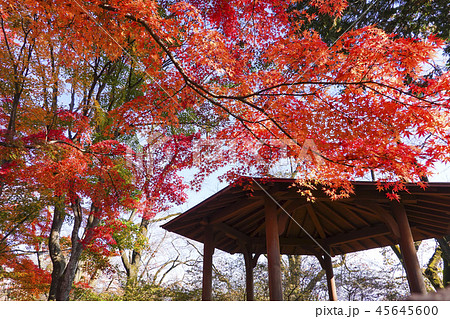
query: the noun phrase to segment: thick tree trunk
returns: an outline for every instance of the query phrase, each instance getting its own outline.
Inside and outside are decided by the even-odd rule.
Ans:
[[[84,249],[84,245],[80,243],[80,239],[78,235],[82,221],[82,210],[79,197],[72,205],[72,209],[74,214],[74,225],[72,231],[72,235],[71,239],[72,243],[70,258],[67,262],[62,253],[60,245],[60,235],[61,227],[64,221],[65,213],[63,199],[55,205],[55,209],[49,244],[50,255],[52,260],[53,266],[52,279],[49,296],[49,300],[65,301],[68,300],[78,266],[79,260]],[[89,243],[93,236],[92,229],[98,225],[99,221],[96,208],[92,205],[91,211],[83,237],[85,243]]]
[[[135,262],[131,264],[130,267],[128,274],[127,282],[127,286],[132,287],[136,287],[138,283],[138,279],[140,262],[138,263]]]
[[[49,252],[53,267],[52,273],[52,277],[48,300],[57,300],[57,294],[59,289],[59,285],[60,279],[64,271],[66,265],[66,261],[61,249],[60,244],[60,234],[61,228],[64,222],[65,216],[65,207],[63,198],[58,198],[57,202],[54,207],[54,214],[50,233],[49,242]]]
[[[445,236],[445,237],[437,239],[438,242],[442,251],[443,269],[443,286],[446,287],[450,286],[450,236]]]
[[[445,236],[445,237],[437,239],[442,251],[442,257],[448,260],[450,260],[450,236]]]
[[[13,102],[11,107],[11,111],[9,121],[8,128],[6,132],[5,141],[7,146],[11,146],[13,142],[16,131],[17,110],[19,105],[21,94],[21,90],[19,93],[15,93],[13,98]],[[3,188],[5,183],[2,180],[3,176],[0,175],[0,197],[2,194]],[[2,159],[0,162],[0,168],[5,164],[9,163],[11,161],[6,159]]]
[[[445,236],[445,237],[437,239],[438,242],[442,251],[443,269],[443,286],[446,287],[450,286],[450,236]]]
[[[78,265],[79,259],[83,250],[83,245],[80,244],[80,240],[78,234],[81,225],[82,219],[82,214],[80,200],[78,197],[72,205],[72,209],[74,214],[74,225],[72,230],[71,243],[71,253],[70,258],[64,271],[59,281],[59,285],[56,300],[60,300],[64,301],[69,299],[69,296],[75,276]]]
[[[425,277],[430,281],[435,290],[443,289],[444,287],[443,283],[440,277],[439,276],[439,272],[438,265],[442,258],[441,257],[442,252],[440,248],[438,246],[429,261],[426,269],[424,272]]]
[[[124,251],[121,254],[122,262],[125,268],[127,276],[127,287],[134,287],[138,284],[139,278],[138,279],[139,274],[139,270],[141,263],[141,253],[142,253],[141,249],[135,248],[132,252],[130,259]],[[148,228],[150,221],[149,219],[143,217],[140,226],[139,231],[142,236],[145,237],[147,236]]]
[[[446,287],[450,287],[450,261],[445,258],[443,258],[443,286]]]

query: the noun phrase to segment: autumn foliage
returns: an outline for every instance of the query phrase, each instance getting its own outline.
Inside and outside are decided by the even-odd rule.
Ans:
[[[448,72],[430,72],[444,42],[436,37],[408,39],[385,33],[374,26],[349,30],[330,46],[313,30],[302,26],[320,17],[295,7],[296,1],[261,0],[209,1],[137,1],[9,0],[0,2],[0,202],[0,275],[20,284],[34,282],[27,299],[47,291],[51,282],[50,299],[67,299],[79,261],[86,249],[102,254],[122,252],[111,231],[121,232],[118,220],[131,216],[141,219],[141,224],[156,214],[184,201],[186,187],[199,188],[204,177],[221,167],[230,167],[224,177],[231,180],[241,175],[270,175],[278,160],[288,157],[294,162],[295,172],[300,181],[313,180],[333,189],[339,187],[350,190],[349,180],[365,177],[372,169],[382,189],[388,181],[396,188],[406,182],[422,182],[436,163],[449,161],[449,95],[450,77]],[[307,5],[333,18],[339,18],[346,5],[346,0],[310,0]],[[47,271],[36,266],[27,255],[18,257],[15,250],[50,252],[53,267]],[[314,141],[320,161],[305,161],[302,147],[307,139]],[[189,186],[178,173],[184,169],[194,169],[196,174]]]

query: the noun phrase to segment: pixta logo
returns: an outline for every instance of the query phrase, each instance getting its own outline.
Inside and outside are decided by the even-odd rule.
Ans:
[[[303,144],[291,139],[262,139],[258,140],[249,138],[219,139],[206,138],[192,141],[191,150],[192,154],[191,159],[192,166],[197,166],[214,159],[216,162],[222,160],[225,162],[233,159],[232,152],[245,150],[245,152],[255,165],[262,164],[272,164],[273,159],[269,157],[264,157],[260,154],[259,150],[265,146],[271,147],[278,150],[280,158],[287,158],[290,156],[294,156],[297,163],[311,163],[317,166],[324,164],[324,160],[317,146],[312,139],[306,139]],[[169,159],[175,150],[177,144],[169,137],[161,134],[154,133],[149,136],[144,146],[140,146],[138,150],[134,151],[129,148],[126,157],[127,166],[137,168],[142,172],[146,174],[152,174],[156,160],[159,164],[165,159]],[[173,143],[172,147],[168,147],[169,143]],[[290,151],[297,150],[294,155]]]
[[[220,156],[221,150],[232,150],[233,147],[246,148],[248,156],[252,157],[257,165],[267,163],[272,159],[261,156],[258,150],[265,145],[278,149],[280,152],[282,157],[289,157],[289,149],[296,149],[301,145],[301,150],[294,156],[298,162],[309,162],[318,165],[324,165],[324,160],[317,146],[312,139],[307,139],[301,144],[292,139],[265,139],[258,140],[247,138],[240,138],[238,139],[204,139],[196,142],[193,153],[193,164],[199,164],[203,162],[210,156]]]

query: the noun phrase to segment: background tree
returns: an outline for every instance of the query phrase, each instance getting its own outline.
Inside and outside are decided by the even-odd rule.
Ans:
[[[445,40],[449,39],[448,14],[450,7],[448,1],[442,0],[381,0],[377,1],[367,0],[349,0],[348,5],[343,12],[341,17],[330,17],[311,5],[309,1],[298,1],[291,9],[304,10],[310,14],[320,15],[320,20],[315,20],[304,26],[305,29],[312,28],[318,31],[324,40],[330,43],[334,42],[349,29],[356,29],[370,25],[374,25],[382,29],[388,33],[392,33],[397,36],[425,38],[433,34]],[[449,53],[450,48],[448,42],[445,47],[445,52]]]

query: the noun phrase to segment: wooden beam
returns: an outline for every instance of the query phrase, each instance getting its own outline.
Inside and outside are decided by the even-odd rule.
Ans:
[[[239,202],[223,209],[222,209],[211,215],[210,222],[212,224],[219,223],[224,221],[230,218],[246,211],[255,209],[259,206],[263,206],[263,202],[259,200],[253,199],[247,199],[246,204],[246,205],[241,202]]]
[[[386,197],[385,193],[377,191],[375,185],[366,185],[369,186],[364,189],[360,187],[356,186],[354,190],[355,192],[354,194],[350,194],[350,197],[346,198],[339,199],[339,202],[352,202],[356,200],[375,200],[380,203],[388,203],[391,201]],[[278,200],[296,199],[301,200],[307,202],[306,197],[301,195],[298,191],[298,187],[291,187],[278,192],[276,194],[275,198]],[[317,202],[331,202],[330,196],[326,194],[320,190],[311,190],[312,194]],[[414,202],[417,198],[413,195],[405,192],[401,192],[401,196],[402,200]],[[443,190],[442,193],[446,193]]]
[[[279,238],[278,231],[276,203],[270,198],[266,196],[265,201],[265,214],[266,236],[266,243],[268,263],[269,290],[270,300],[279,301],[283,299],[281,270]]]
[[[349,205],[349,203],[345,203],[337,202],[334,205],[336,210],[343,214],[344,215],[349,217],[358,222],[358,224],[363,226],[370,227],[371,223],[366,220],[363,216],[369,217],[368,216],[367,214],[360,214],[355,211],[353,205]],[[374,243],[375,243],[378,248],[380,246],[378,242],[373,238],[367,239],[367,240]],[[334,256],[333,254],[330,255]]]
[[[198,211],[204,211],[204,212],[217,210],[218,209],[229,206],[237,202],[239,202],[246,199],[246,195],[241,193],[236,195],[232,194],[228,194],[219,198],[212,200],[207,199],[207,203],[202,205],[201,209]]]
[[[368,201],[364,203],[367,205],[367,209],[373,211],[376,215],[380,221],[384,222],[391,232],[395,237],[397,240],[400,238],[400,234],[398,225],[396,221],[390,212],[389,212],[380,205],[374,201]]]
[[[410,216],[412,215],[413,216],[417,214],[420,214],[424,216],[429,216],[429,220],[433,220],[437,218],[445,220],[448,220],[450,217],[448,214],[444,214],[440,212],[432,212],[431,209],[427,209],[426,207],[410,206],[404,208],[407,209]]]
[[[279,242],[280,246],[312,246],[316,245],[309,237],[295,238],[287,238],[281,237],[280,239],[279,237]],[[257,246],[261,246],[266,244],[266,237],[256,237],[252,239],[252,244],[253,244]],[[326,243],[326,241],[324,240],[319,239],[317,240],[321,245]]]
[[[288,225],[291,218],[290,215],[283,210],[282,209],[280,215],[278,218],[278,233],[280,237],[285,231]]]
[[[450,192],[450,188],[447,183],[428,183],[428,185],[426,189],[425,190],[418,188],[414,191],[411,188],[410,191],[416,193],[413,195],[419,195],[444,197],[448,197],[448,196]]]
[[[414,232],[415,233],[418,235],[422,234],[423,235],[422,238],[435,238],[436,236],[436,232],[421,228],[417,228],[413,230]],[[417,234],[418,232],[419,234]]]
[[[357,221],[358,221],[359,224],[367,226],[370,226],[370,223],[359,214],[354,211],[352,205],[348,205],[351,203],[347,203],[335,202],[334,205],[336,210],[342,214],[342,215],[349,216],[353,219]]]
[[[418,259],[411,230],[404,206],[397,202],[392,202],[391,206],[396,220],[399,227],[400,235],[399,244],[403,259],[411,293],[418,293],[425,294],[426,290],[424,281]]]
[[[348,220],[342,216],[340,214],[330,207],[323,201],[324,202],[318,202],[314,204],[317,205],[317,211],[322,215],[327,215],[331,218],[334,219],[335,224],[336,224],[340,223],[341,225],[346,224],[347,228],[354,229],[355,225]],[[328,202],[328,204],[333,204],[330,202]]]
[[[259,208],[248,212],[244,215],[238,220],[235,218],[227,220],[228,225],[229,224],[233,224],[235,228],[244,229],[253,229],[257,227],[262,223],[264,222],[264,210],[263,205],[259,210]]]
[[[306,213],[302,212],[306,209],[303,207],[293,210],[292,209],[291,217],[297,222],[292,222],[288,224],[286,232],[290,235],[288,236],[298,236],[302,232],[297,223],[301,225],[303,225],[306,218]]]
[[[306,227],[307,214],[305,205],[301,205],[291,200],[289,205],[283,206],[289,213],[292,218],[295,222],[291,221],[287,226],[286,233],[290,236],[301,236],[305,235],[302,229],[297,225],[301,225],[302,227]]]
[[[363,202],[357,201],[355,201],[351,206],[354,211],[361,214],[371,218],[377,218],[377,214],[376,213],[372,211],[367,209],[367,201],[365,202],[366,204],[364,204],[364,200]]]
[[[334,219],[328,214],[328,210],[326,210],[327,208],[324,209],[327,211],[321,211],[319,206],[317,210],[316,209],[316,214],[320,217],[322,221],[322,225],[327,229],[329,233],[338,233],[347,231],[345,230],[337,223],[335,219]]]
[[[419,203],[421,204],[411,205],[411,207],[418,209],[422,211],[427,211],[431,213],[435,213],[437,216],[441,216],[450,217],[450,208],[445,206],[436,205],[431,203]]]
[[[450,215],[450,211],[448,208],[435,205],[431,204],[421,204],[411,205],[405,204],[405,207],[406,205],[409,212],[409,209],[414,209],[423,212],[425,212],[431,215],[446,217],[448,218]]]
[[[285,209],[284,210],[288,212],[289,216],[287,216],[285,212],[284,214],[280,214],[279,224],[282,224],[281,226],[279,225],[279,230],[280,231],[282,227],[283,223],[285,222],[288,224],[285,226],[291,227],[292,223],[290,225],[289,221],[290,217],[288,217],[294,215],[290,212],[293,212],[298,206],[296,202],[294,201],[287,201],[281,206]],[[265,227],[265,223],[263,222],[250,234],[253,238],[255,236],[262,231]],[[286,217],[287,221],[284,220]],[[277,206],[277,210],[279,209]]]
[[[252,238],[243,233],[236,229],[224,223],[214,224],[214,228],[222,232],[230,238],[237,240],[238,240],[247,244],[251,243],[252,239]]]
[[[448,228],[450,223],[450,220],[445,221],[436,219],[437,220],[433,220],[426,217],[421,216],[423,215],[414,214],[412,217],[410,214],[409,220],[411,220],[415,222],[415,224],[426,227],[430,226],[436,229],[443,229],[445,233]]]
[[[425,206],[421,204],[423,203],[422,202],[426,205],[429,204],[442,206],[450,208],[450,197],[448,196],[434,196],[418,195],[418,200],[419,200],[417,204],[419,206]],[[450,214],[450,211],[448,211],[447,214]]]
[[[203,266],[203,270],[202,293],[202,301],[208,301],[212,300],[212,272],[214,248],[214,234],[211,225],[206,225],[204,233],[204,243]]]
[[[379,224],[371,227],[366,227],[345,233],[340,234],[327,238],[326,241],[329,245],[337,245],[359,240],[366,239],[374,237],[387,235],[391,233],[387,226],[383,224]]]
[[[322,239],[326,238],[326,235],[321,224],[320,223],[314,209],[311,204],[307,204],[306,207],[308,213],[313,222],[314,225],[319,235]]]
[[[338,234],[334,236],[327,237],[323,239],[319,238],[315,238],[320,245],[338,245],[348,243],[354,241],[360,240],[367,239],[374,237],[389,235],[391,234],[389,230],[386,225],[380,223],[376,225],[370,227],[366,227],[345,233]],[[284,246],[318,246],[308,237],[304,237],[300,238],[279,238],[279,243]],[[252,238],[252,243],[256,245],[262,245],[264,238],[260,237]]]
[[[209,215],[211,211],[220,212],[226,208],[237,206],[242,207],[242,201],[245,201],[248,197],[247,195],[243,194],[232,196],[227,195],[225,196],[218,196],[225,190],[222,190],[204,201],[198,204],[181,215],[173,219],[164,225],[162,225],[166,227],[172,229],[177,229],[177,226],[182,220],[181,225],[196,223],[198,219],[201,219]]]

